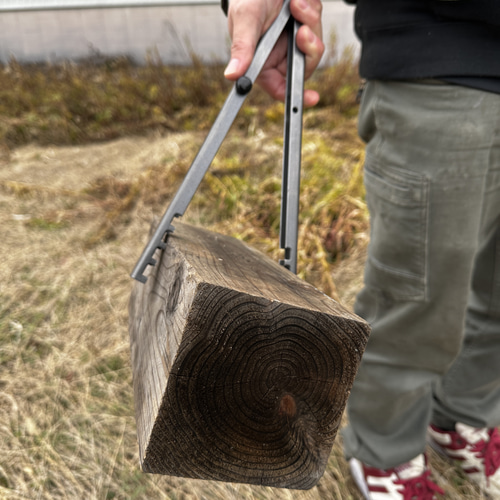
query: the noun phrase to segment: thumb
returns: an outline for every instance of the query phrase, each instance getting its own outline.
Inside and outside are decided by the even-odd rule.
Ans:
[[[229,32],[232,40],[231,49],[231,58],[224,72],[225,77],[230,80],[235,80],[244,75],[251,63],[259,39],[264,29],[264,18],[262,9],[257,8],[259,2],[240,2],[236,1],[230,3],[228,15]]]

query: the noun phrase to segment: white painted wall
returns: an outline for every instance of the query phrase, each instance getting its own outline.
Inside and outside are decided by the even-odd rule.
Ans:
[[[213,0],[184,0],[181,5],[179,0],[145,0],[139,7],[136,0],[64,0],[4,0],[0,5],[0,62],[7,62],[12,56],[20,62],[74,60],[98,52],[108,56],[127,55],[140,63],[144,62],[147,54],[155,51],[166,64],[186,64],[190,62],[190,50],[206,61],[228,61],[229,43],[226,21],[218,3]],[[359,46],[353,31],[352,8],[340,1],[324,1],[324,37],[327,44],[333,31],[337,34],[338,50],[342,51],[347,46],[352,46],[359,52]],[[82,4],[92,5],[117,4],[122,6],[81,8]],[[71,8],[55,8],[63,3]]]

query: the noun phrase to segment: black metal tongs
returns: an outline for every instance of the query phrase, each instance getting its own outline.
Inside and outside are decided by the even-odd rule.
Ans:
[[[183,215],[216,154],[252,86],[262,69],[277,41],[284,30],[288,32],[287,89],[285,103],[284,142],[280,231],[280,248],[284,250],[284,258],[279,263],[296,274],[297,265],[298,223],[299,202],[303,99],[305,60],[303,53],[297,48],[295,40],[297,31],[300,25],[290,14],[290,0],[285,0],[281,12],[260,40],[251,64],[247,72],[235,84],[178,190],[132,272],[131,277],[145,284],[147,277],[143,274],[147,266],[157,264],[153,256],[157,248],[165,250],[168,233],[173,232],[172,219]]]

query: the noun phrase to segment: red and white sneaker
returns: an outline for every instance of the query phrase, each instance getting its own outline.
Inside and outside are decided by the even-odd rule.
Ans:
[[[470,480],[478,485],[483,492],[489,496],[496,499],[500,498],[500,434],[497,428],[474,428],[457,422],[455,431],[445,431],[431,424],[428,430],[429,444],[438,452],[450,460],[457,461]]]
[[[428,469],[425,455],[421,454],[409,462],[391,469],[383,470],[368,466],[354,458],[349,461],[352,476],[366,500],[437,500],[439,495],[444,495],[444,491],[430,479],[430,470]]]

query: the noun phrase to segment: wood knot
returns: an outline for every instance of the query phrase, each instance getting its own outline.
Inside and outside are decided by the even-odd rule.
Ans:
[[[295,400],[292,395],[286,394],[281,399],[279,407],[279,414],[286,417],[290,418],[296,415],[297,408]]]
[[[175,312],[179,304],[179,302],[182,297],[182,290],[184,283],[184,267],[181,262],[176,268],[171,279],[173,283],[169,292],[166,302],[166,309],[167,313],[171,313]]]

